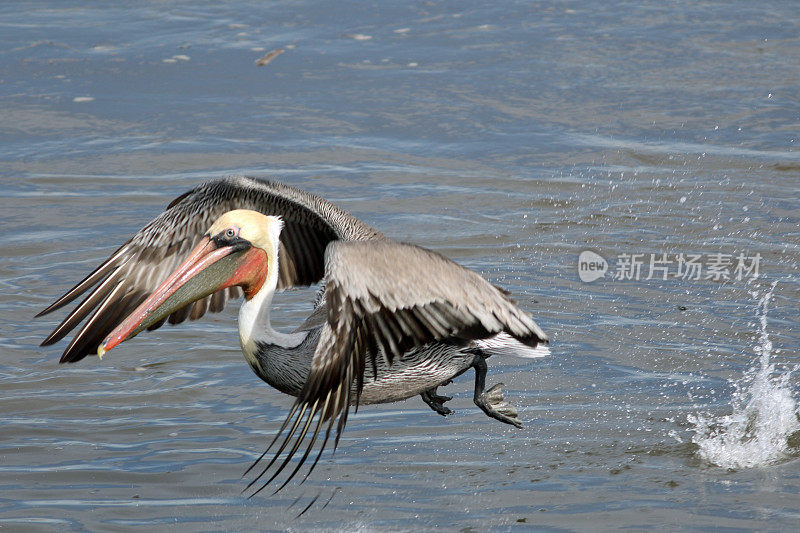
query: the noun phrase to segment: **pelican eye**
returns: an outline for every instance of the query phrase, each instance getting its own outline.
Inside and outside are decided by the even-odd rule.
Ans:
[[[236,237],[238,232],[234,229],[232,228],[228,228],[224,233],[225,237],[226,237],[230,239]]]

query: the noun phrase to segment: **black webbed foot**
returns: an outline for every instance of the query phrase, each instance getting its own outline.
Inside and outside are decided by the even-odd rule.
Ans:
[[[442,396],[437,394],[438,385],[421,393],[421,397],[426,404],[431,407],[434,411],[443,416],[446,416],[454,412],[443,404],[453,398],[449,396]],[[449,381],[442,384],[445,385],[452,381],[448,380]]]
[[[504,399],[502,388],[503,384],[499,383],[495,385],[488,390],[485,390],[485,379],[487,371],[487,366],[483,357],[476,357],[473,366],[475,369],[476,375],[474,395],[474,402],[485,414],[502,422],[521,428],[522,424],[518,418],[518,411]]]

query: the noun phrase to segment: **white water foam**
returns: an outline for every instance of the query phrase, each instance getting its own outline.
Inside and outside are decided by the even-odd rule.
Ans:
[[[759,343],[753,348],[758,356],[757,364],[750,368],[741,379],[732,382],[735,390],[732,396],[732,414],[716,418],[710,413],[689,415],[688,419],[694,426],[693,442],[699,446],[698,455],[707,462],[725,468],[748,468],[772,464],[788,457],[789,448],[788,437],[800,429],[800,408],[789,383],[792,371],[777,372],[771,358],[773,347],[767,332],[767,309],[777,282],[775,281],[767,293],[759,299],[757,311],[760,320]]]

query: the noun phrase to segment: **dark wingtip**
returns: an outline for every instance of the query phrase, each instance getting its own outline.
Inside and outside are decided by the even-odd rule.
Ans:
[[[71,289],[46,308],[38,313],[34,318],[38,318],[57,310],[66,305],[72,301],[86,290],[89,287],[81,287],[84,283],[102,268],[105,266],[105,262],[93,272],[86,277],[83,281]]]
[[[71,294],[80,284],[78,284],[47,307],[34,316],[34,318],[39,318],[59,309],[70,302],[74,297],[70,298]],[[74,295],[76,296],[81,293],[79,293]]]
[[[67,350],[61,357],[58,364],[71,363],[76,363],[84,358],[89,354],[71,353]]]

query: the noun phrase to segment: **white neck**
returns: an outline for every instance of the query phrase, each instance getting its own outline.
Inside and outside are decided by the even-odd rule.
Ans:
[[[277,331],[272,328],[270,320],[271,303],[275,290],[265,284],[253,298],[242,303],[239,314],[239,335],[241,347],[247,358],[248,354],[255,354],[257,342],[276,345],[286,348],[297,347],[305,338],[308,332],[303,332],[288,334]]]
[[[278,233],[276,232],[273,241],[275,245],[266,250],[269,270],[268,275],[261,288],[251,299],[245,301],[240,308],[238,327],[241,347],[246,358],[253,366],[258,342],[289,348],[298,346],[306,337],[306,332],[284,334],[273,329],[270,322],[271,303],[278,283]]]

